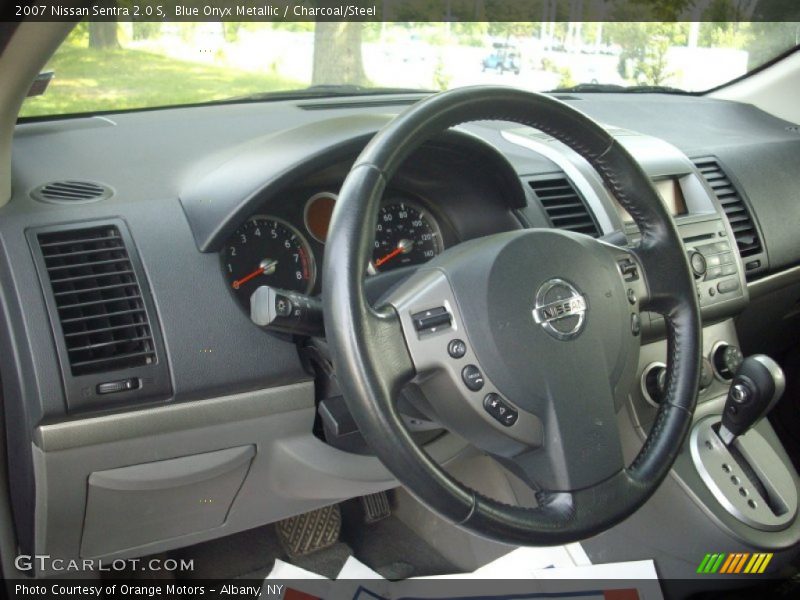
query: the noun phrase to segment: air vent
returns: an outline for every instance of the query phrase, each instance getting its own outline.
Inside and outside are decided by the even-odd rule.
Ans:
[[[78,376],[152,364],[156,357],[154,342],[141,289],[119,229],[114,225],[40,233],[37,238],[50,284],[72,375]]]
[[[65,204],[93,202],[110,198],[114,194],[110,187],[94,182],[73,180],[51,182],[40,186],[31,192],[31,196],[37,200],[50,203]]]
[[[529,180],[529,184],[547,215],[553,227],[578,232],[597,238],[600,234],[600,230],[584,201],[565,176]]]
[[[757,230],[747,207],[740,193],[715,159],[711,158],[695,159],[695,164],[703,177],[713,190],[723,209],[733,231],[741,257],[745,259],[764,252]]]

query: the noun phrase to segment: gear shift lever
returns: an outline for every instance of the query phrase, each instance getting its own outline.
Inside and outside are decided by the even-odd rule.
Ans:
[[[730,446],[736,438],[743,434],[765,416],[783,394],[785,387],[785,379],[782,369],[774,360],[762,354],[745,357],[731,384],[723,412],[719,435],[726,446]]]

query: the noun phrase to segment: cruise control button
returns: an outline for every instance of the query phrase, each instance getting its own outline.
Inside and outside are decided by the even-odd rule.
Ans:
[[[448,347],[448,353],[451,357],[455,359],[459,359],[465,356],[467,350],[466,345],[464,341],[459,339],[454,339],[449,342]]]
[[[724,276],[732,275],[737,273],[737,268],[735,264],[726,264],[722,266],[721,275]]]
[[[720,277],[722,268],[718,266],[709,268],[706,272],[705,279],[706,281]]]
[[[517,410],[508,405],[499,394],[493,393],[488,393],[484,399],[484,408],[493,418],[505,426],[511,426],[518,420],[518,414]]]
[[[440,306],[416,313],[411,315],[413,324],[415,328],[418,332],[423,332],[432,330],[440,326],[450,326],[451,322],[451,317],[445,306]]]
[[[483,376],[479,369],[476,365],[467,365],[462,370],[461,375],[466,387],[472,391],[479,391],[484,385],[485,381]]]

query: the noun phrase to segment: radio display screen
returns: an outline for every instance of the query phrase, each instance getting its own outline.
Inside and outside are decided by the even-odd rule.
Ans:
[[[679,216],[687,214],[687,208],[685,200],[678,178],[671,177],[653,180],[652,182],[661,199],[668,211],[673,216]],[[618,205],[618,210],[623,221],[628,222],[633,222],[633,219],[625,209]]]

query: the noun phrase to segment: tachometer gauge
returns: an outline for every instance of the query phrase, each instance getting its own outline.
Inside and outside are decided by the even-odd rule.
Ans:
[[[230,286],[244,307],[249,311],[251,294],[260,286],[265,285],[309,294],[314,284],[316,273],[313,255],[307,241],[298,230],[288,223],[280,219],[267,216],[254,216],[238,229],[229,239],[223,251],[223,267]]]
[[[383,272],[405,266],[420,264],[426,262],[442,252],[443,244],[441,230],[432,215],[422,207],[414,203],[402,201],[384,205],[380,210],[376,231],[372,265],[377,272]]]

